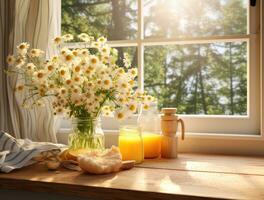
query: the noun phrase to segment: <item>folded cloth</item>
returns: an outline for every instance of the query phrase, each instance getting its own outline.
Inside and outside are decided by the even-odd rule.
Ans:
[[[66,146],[62,144],[58,144],[46,142],[32,142],[31,140],[27,139],[16,139],[7,133],[6,133],[2,131],[0,133],[0,171],[7,173],[15,169],[22,168],[22,167],[30,165],[37,162],[37,160],[32,159],[37,156],[41,153],[47,151],[66,148]]]

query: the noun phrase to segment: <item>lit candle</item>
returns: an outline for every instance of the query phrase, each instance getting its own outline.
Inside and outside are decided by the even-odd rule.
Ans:
[[[122,159],[125,160],[135,160],[136,163],[140,163],[142,162],[144,158],[143,141],[141,135],[138,131],[136,125],[135,127],[129,126],[125,126],[120,129],[119,138],[119,148],[122,155]]]
[[[143,137],[144,151],[144,158],[155,158],[160,156],[161,150],[161,135],[157,133],[149,133],[143,132],[142,137]]]

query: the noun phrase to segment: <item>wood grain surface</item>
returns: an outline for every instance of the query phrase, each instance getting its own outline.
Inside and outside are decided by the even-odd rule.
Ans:
[[[80,172],[70,171],[62,169],[58,171],[47,171],[43,165],[38,164],[15,171],[9,174],[0,174],[0,188],[7,189],[13,189],[69,195],[81,197],[88,197],[92,199],[124,199],[128,200],[137,199],[230,199],[254,199],[259,200],[264,199],[264,158],[255,158],[243,157],[182,154],[175,160],[148,160],[133,169],[113,174],[105,175],[92,175],[84,174]]]

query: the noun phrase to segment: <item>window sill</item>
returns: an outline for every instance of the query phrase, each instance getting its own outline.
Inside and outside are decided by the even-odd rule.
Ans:
[[[179,152],[184,153],[195,153],[218,154],[237,155],[264,156],[264,137],[261,135],[255,135],[233,134],[223,134],[215,133],[217,134],[197,133],[187,133],[184,141],[179,140]],[[105,136],[105,141],[106,147],[110,147],[118,144],[118,130],[104,130]],[[58,142],[66,144],[68,139],[68,135],[70,132],[70,128],[61,128],[57,133]]]
[[[128,200],[137,199],[199,199],[262,199],[264,195],[262,188],[264,188],[264,173],[262,167],[264,164],[263,158],[252,157],[230,156],[187,154],[180,154],[178,159],[163,159],[147,160],[142,164],[137,166],[133,169],[114,174],[99,176],[90,175],[62,169],[57,172],[53,172],[47,171],[43,165],[38,164],[15,171],[9,174],[0,174],[0,189],[7,189],[24,190],[36,192],[43,192],[51,194],[60,194],[68,196],[80,197],[94,199],[124,199]],[[15,191],[14,195],[18,194]]]

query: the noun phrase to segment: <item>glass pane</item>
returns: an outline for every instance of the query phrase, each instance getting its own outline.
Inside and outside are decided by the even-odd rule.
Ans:
[[[158,97],[160,107],[177,107],[178,113],[185,114],[231,115],[247,115],[247,42],[229,42],[223,43],[181,45],[159,46],[151,46],[145,47],[144,82],[145,89],[151,94]]]
[[[82,33],[87,33],[95,37],[104,36],[111,40],[135,39],[137,32],[137,1],[135,0],[73,0],[62,0],[62,34],[70,33],[76,35]]]
[[[248,0],[144,0],[144,36],[150,38],[169,38],[171,37],[175,38],[198,37],[217,35],[247,34],[247,12]]]

